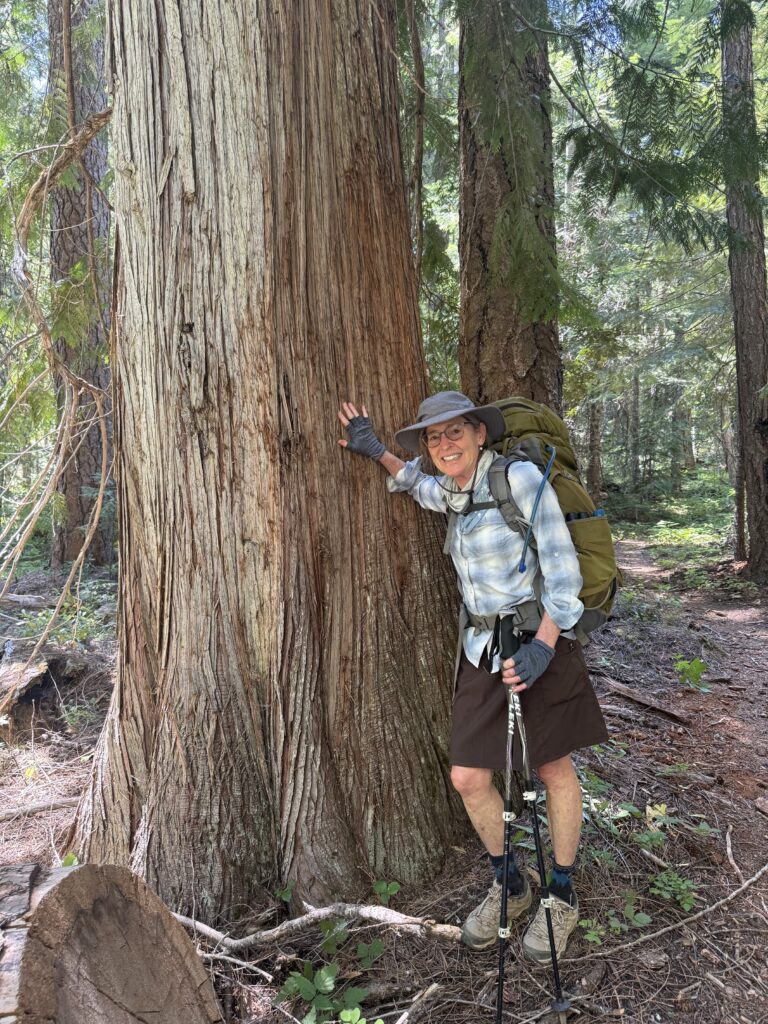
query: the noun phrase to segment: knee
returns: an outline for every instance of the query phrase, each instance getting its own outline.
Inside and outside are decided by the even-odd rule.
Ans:
[[[575,771],[571,757],[568,755],[555,761],[539,766],[536,770],[544,785],[548,789],[571,785],[576,778]]]
[[[464,801],[472,800],[485,794],[488,790],[492,783],[492,772],[486,769],[471,768],[455,766],[451,770],[451,782]]]

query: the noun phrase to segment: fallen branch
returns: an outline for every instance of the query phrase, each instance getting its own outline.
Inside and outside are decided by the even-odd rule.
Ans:
[[[271,984],[274,980],[274,977],[263,969],[253,964],[238,958],[232,957],[225,954],[210,952],[202,952],[198,950],[198,954],[205,960],[225,961],[258,974]]]
[[[665,870],[670,868],[669,864],[650,851],[643,848],[640,848],[639,852],[648,859],[658,866]]]
[[[31,610],[33,611],[46,609],[53,606],[56,603],[48,597],[39,595],[4,594],[0,599],[0,603],[7,605],[12,605],[24,610]]]
[[[18,807],[0,812],[0,821],[5,821],[14,819],[18,817],[31,816],[44,812],[57,809],[76,806],[79,802],[80,797],[68,797],[28,805],[25,807]]]
[[[657,700],[612,679],[602,675],[603,683],[610,691],[644,707],[649,708],[676,721],[686,725],[690,725],[690,719],[672,710]]]
[[[386,907],[338,903],[322,908],[308,907],[308,912],[299,917],[289,920],[273,928],[255,932],[238,939],[232,938],[193,919],[174,913],[175,918],[186,927],[232,951],[278,943],[301,933],[321,922],[333,918],[348,920],[361,920],[453,943],[460,941],[461,931],[457,926],[436,923],[432,920],[403,915]]]
[[[733,826],[729,823],[726,836],[726,852],[728,861],[734,870],[740,882],[743,884],[744,880],[743,874],[733,858],[731,838]]]
[[[602,958],[608,958],[632,948],[689,925],[734,900],[768,872],[768,862],[758,872],[744,882],[741,886],[725,897],[691,916],[652,933],[646,934],[633,941],[579,957],[564,959],[561,963],[577,963]]]
[[[417,1007],[425,1002],[442,987],[437,983],[432,983],[429,987],[423,990],[416,996],[411,1005],[397,1020],[394,1024],[406,1024],[409,1018]]]

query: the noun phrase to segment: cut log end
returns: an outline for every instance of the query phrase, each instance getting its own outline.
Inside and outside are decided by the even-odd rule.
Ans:
[[[0,910],[6,923],[0,941],[0,1020],[5,1024],[81,1024],[88,1020],[104,1024],[219,1024],[223,1020],[209,976],[185,932],[168,910],[140,879],[122,867],[87,865],[40,874],[33,864],[0,869]]]

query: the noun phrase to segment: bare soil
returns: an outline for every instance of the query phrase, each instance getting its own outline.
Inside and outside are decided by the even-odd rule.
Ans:
[[[599,942],[587,942],[587,925],[575,931],[562,966],[563,984],[574,998],[570,1020],[622,1020],[639,1024],[768,1023],[768,873],[720,908],[708,909],[738,889],[768,862],[768,603],[764,592],[753,603],[676,590],[674,571],[660,571],[641,542],[625,540],[619,547],[627,585],[615,618],[588,649],[588,658],[609,728],[610,743],[581,753],[576,760],[586,795],[584,835],[576,879],[581,919],[594,922]],[[367,1020],[399,1021],[415,996],[436,985],[404,1020],[411,1024],[469,1024],[493,1020],[497,955],[384,933],[385,951],[369,970],[362,971],[354,950],[379,934],[370,926],[351,929],[351,938],[334,957],[339,966],[338,989],[348,982],[371,989],[364,1011]],[[0,749],[0,811],[78,794],[84,784],[109,693],[112,651],[104,645],[86,656],[87,669],[59,695],[49,686],[21,730]],[[276,948],[237,955],[275,975],[271,985],[243,965],[215,959],[212,967],[229,1020],[269,1023],[303,1018],[304,1004],[271,1006],[281,982],[304,961],[323,962],[320,933],[310,934]],[[453,856],[433,885],[404,888],[390,902],[395,910],[457,924],[483,895],[490,881],[488,864],[469,829],[457,833]],[[55,862],[74,813],[72,807],[0,822],[0,863]],[[509,942],[504,1021],[552,1021],[550,973],[532,969],[519,952],[523,923]],[[654,890],[664,872],[693,887],[690,910]],[[707,670],[698,686],[682,684],[675,661],[704,661]],[[529,834],[522,830],[516,850],[520,861],[533,865]],[[656,704],[650,708],[626,697],[626,688]]]

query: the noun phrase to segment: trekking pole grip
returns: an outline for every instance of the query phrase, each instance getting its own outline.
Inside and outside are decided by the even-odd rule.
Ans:
[[[503,660],[513,657],[520,647],[520,635],[515,631],[514,624],[514,616],[504,616],[500,621],[500,643],[501,655]]]

